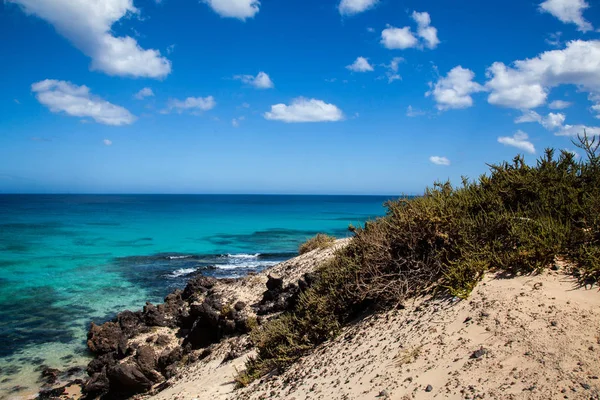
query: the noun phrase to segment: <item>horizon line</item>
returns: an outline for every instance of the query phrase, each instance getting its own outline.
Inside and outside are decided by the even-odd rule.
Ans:
[[[149,192],[139,193],[113,192],[102,193],[86,192],[4,192],[0,192],[0,196],[5,195],[87,195],[108,196],[125,195],[134,196],[132,195],[161,196],[340,196],[391,197],[414,196],[418,195],[414,193],[394,194],[367,194],[345,193],[333,193],[329,194],[325,193],[153,193]]]

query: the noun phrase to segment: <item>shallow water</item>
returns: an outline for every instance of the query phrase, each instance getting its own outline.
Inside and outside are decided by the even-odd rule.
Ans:
[[[19,398],[27,389],[11,392],[13,387],[35,388],[39,372],[34,369],[41,364],[63,369],[85,363],[88,356],[85,345],[86,332],[90,321],[103,322],[125,309],[138,309],[147,301],[158,302],[173,289],[184,286],[189,275],[198,272],[217,277],[243,276],[294,256],[300,243],[320,231],[345,238],[348,224],[358,225],[371,218],[384,214],[383,203],[390,198],[377,196],[355,196],[163,195],[0,195],[0,398]]]

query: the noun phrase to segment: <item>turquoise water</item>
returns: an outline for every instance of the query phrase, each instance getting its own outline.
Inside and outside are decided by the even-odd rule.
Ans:
[[[259,270],[294,256],[300,243],[320,231],[345,238],[348,224],[358,225],[371,218],[384,214],[383,204],[389,197],[367,196],[279,196],[239,195],[0,195],[0,383],[0,397],[17,384],[34,388],[37,374],[34,370],[39,363],[61,368],[82,364],[86,360],[85,335],[90,321],[103,322],[124,309],[139,309],[146,301],[159,302],[172,289],[183,286],[190,275],[197,272],[219,277],[245,275],[250,271]]]

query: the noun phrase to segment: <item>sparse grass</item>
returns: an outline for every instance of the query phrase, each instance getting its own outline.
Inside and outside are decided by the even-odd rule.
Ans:
[[[338,251],[333,259],[316,269],[316,282],[302,294],[295,308],[252,331],[251,338],[258,349],[256,358],[249,360],[240,378],[244,382],[274,371],[281,371],[323,342],[335,337],[345,323],[367,309],[385,309],[416,295],[429,292],[467,298],[486,271],[495,270],[515,275],[539,272],[554,262],[557,257],[563,257],[573,265],[573,272],[583,285],[600,281],[600,142],[583,135],[577,144],[586,154],[586,159],[576,160],[574,154],[564,151],[556,158],[553,150],[548,149],[535,166],[528,166],[520,155],[511,162],[490,166],[490,173],[473,182],[464,177],[461,187],[453,187],[449,182],[433,184],[421,197],[388,202],[386,216],[366,223],[364,228],[354,230],[354,236],[349,245]],[[333,241],[316,236],[300,248],[301,254]]]
[[[336,239],[334,237],[324,234],[319,234],[309,239],[303,243],[299,247],[299,254],[301,255],[309,252],[316,249],[322,249],[330,247],[333,245]]]
[[[422,350],[422,346],[418,346],[411,349],[407,349],[400,352],[394,359],[397,367],[402,367],[403,365],[412,363],[416,361],[420,355]]]

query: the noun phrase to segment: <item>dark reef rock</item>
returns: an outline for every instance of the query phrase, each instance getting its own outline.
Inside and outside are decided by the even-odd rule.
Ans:
[[[47,367],[43,367],[41,371],[41,381],[48,385],[52,385],[56,383],[57,382],[60,371],[57,369]]]
[[[140,331],[142,323],[141,316],[140,312],[135,313],[128,310],[120,313],[117,318],[117,322],[118,322],[122,332],[127,338],[131,338],[137,335]]]
[[[135,360],[141,371],[145,376],[154,382],[159,382],[163,380],[160,374],[156,371],[157,363],[157,357],[155,352],[151,346],[146,345],[139,347],[136,353]]]
[[[115,390],[116,392],[127,393],[141,393],[147,391],[153,386],[153,382],[145,376],[138,364],[127,362],[115,366],[108,369],[107,374],[110,385],[110,391]]]
[[[98,356],[89,363],[86,370],[88,375],[92,376],[96,373],[100,372],[106,367],[111,367],[116,365],[117,361],[115,353],[109,353]]]
[[[156,305],[147,302],[140,312],[123,311],[114,320],[101,325],[91,324],[87,344],[96,357],[88,364],[86,371],[90,377],[82,386],[83,392],[90,398],[114,399],[145,392],[154,387],[158,390],[169,386],[167,380],[176,375],[178,367],[184,362],[189,363],[208,357],[213,351],[212,346],[225,338],[250,332],[266,315],[284,311],[296,305],[300,294],[314,284],[315,276],[307,273],[295,284],[284,285],[283,278],[275,274],[270,274],[266,283],[266,289],[259,303],[250,305],[242,301],[226,301],[215,289],[216,284],[226,285],[236,281],[235,279],[217,279],[198,275],[189,280],[184,290],[177,290],[166,296],[163,303]],[[157,327],[167,327],[175,330],[180,344],[173,345],[173,336],[161,333],[154,333],[138,340],[130,340],[151,332]],[[238,357],[249,349],[241,346],[231,348],[224,362]],[[48,373],[48,382],[53,381],[53,373]]]
[[[41,390],[38,395],[37,399],[49,400],[54,399],[59,399],[61,395],[63,395],[66,389],[65,387],[60,387],[58,388]]]
[[[127,340],[120,327],[116,322],[107,322],[100,326],[99,326],[92,322],[88,335],[88,339],[87,343],[88,347],[93,353],[100,354],[115,352],[122,354],[126,354],[127,344]]]
[[[106,369],[104,369],[100,372],[94,373],[91,377],[85,384],[83,387],[83,392],[91,397],[93,397],[108,392],[110,388],[110,383],[107,376]]]
[[[270,289],[267,285],[268,290],[263,293],[263,297],[257,308],[256,314],[260,315],[264,315],[283,311],[294,307],[301,291],[298,285],[292,283],[284,288],[278,285],[272,284]]]
[[[268,279],[266,284],[268,291],[278,291],[282,289],[283,287],[283,277],[282,279],[279,275],[273,274],[268,274]]]
[[[200,275],[191,279],[187,284],[181,295],[182,300],[186,300],[195,295],[199,293],[204,294],[210,289],[214,287],[217,281],[217,279]]]

